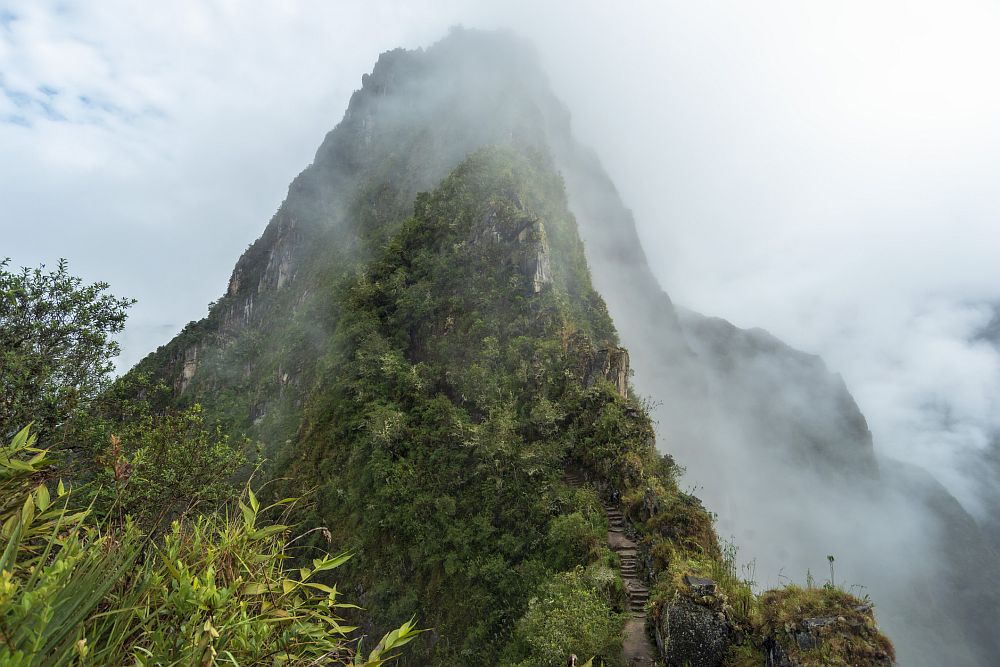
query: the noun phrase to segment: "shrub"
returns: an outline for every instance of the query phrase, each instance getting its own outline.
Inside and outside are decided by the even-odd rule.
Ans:
[[[570,654],[586,657],[595,656],[595,662],[602,660],[609,666],[620,664],[622,645],[620,633],[624,620],[622,615],[614,613],[583,568],[579,567],[571,571],[555,574],[540,590],[538,596],[529,600],[528,609],[517,624],[506,664],[518,667],[562,667]]]
[[[336,588],[317,579],[346,561],[350,555],[320,556],[308,568],[287,569],[290,527],[282,524],[261,525],[261,518],[290,501],[262,508],[249,488],[230,513],[174,523],[161,546],[149,540],[129,521],[108,531],[91,523],[88,511],[70,511],[72,496],[60,482],[54,499],[45,483],[37,482],[50,460],[26,427],[0,453],[0,485],[2,536],[0,563],[0,664],[21,666],[85,664],[190,665],[381,665],[398,655],[397,650],[417,634],[412,620],[389,633],[363,658],[352,628],[338,614],[347,607]]]
[[[198,404],[187,409],[163,414],[136,414],[131,419],[108,425],[116,432],[108,431],[104,449],[96,453],[97,470],[95,475],[97,506],[102,514],[129,515],[147,529],[168,525],[170,520],[187,514],[197,508],[203,511],[215,510],[223,503],[234,500],[239,493],[232,480],[236,472],[249,461],[247,455],[254,447],[246,437],[234,439],[225,434],[220,426],[209,428],[205,423],[201,408]]]
[[[547,538],[549,553],[549,562],[556,570],[566,570],[578,565],[586,565],[590,560],[601,544],[601,535],[596,532],[591,524],[578,511],[571,514],[556,516],[550,523]]]

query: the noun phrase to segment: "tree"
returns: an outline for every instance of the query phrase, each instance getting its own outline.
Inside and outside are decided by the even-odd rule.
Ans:
[[[109,285],[103,282],[86,285],[80,278],[69,275],[67,262],[61,259],[56,270],[46,272],[44,265],[13,272],[8,270],[9,258],[0,261],[0,437],[8,437],[33,420],[37,431],[56,443],[61,439],[53,436],[63,427],[105,387],[113,368],[112,359],[121,351],[113,336],[124,329],[127,309],[136,301],[107,293]]]

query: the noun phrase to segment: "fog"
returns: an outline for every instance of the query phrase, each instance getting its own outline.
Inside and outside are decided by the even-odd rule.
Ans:
[[[72,10],[59,3],[0,2],[0,179],[2,255],[23,266],[69,258],[72,270],[90,280],[108,280],[118,294],[139,298],[123,341],[122,369],[166,341],[222,293],[236,257],[261,232],[295,174],[307,164],[381,50],[430,45],[452,25],[512,28],[534,41],[555,91],[571,111],[577,139],[595,149],[634,217],[651,269],[675,302],[745,327],[762,327],[796,348],[823,356],[828,368],[842,375],[871,428],[876,454],[929,470],[975,517],[987,516],[975,463],[1000,429],[1000,353],[975,335],[989,322],[1000,295],[1000,189],[1000,87],[995,85],[1000,9],[994,3],[961,1],[952,3],[910,2],[635,3],[614,12],[604,3],[301,3],[253,4],[193,2],[141,8],[113,1]],[[898,557],[926,553],[938,538],[920,503],[896,485],[879,497],[876,530],[861,529],[874,503],[867,487],[833,488],[781,460],[757,457],[740,421],[718,412],[705,416],[726,453],[676,445],[690,483],[720,515],[720,533],[732,531],[765,586],[805,578],[804,568],[825,579],[826,553],[835,553],[847,583],[871,584],[885,595],[909,585],[934,560]],[[893,553],[889,561],[871,562],[876,553]],[[639,375],[645,389],[663,388]]]

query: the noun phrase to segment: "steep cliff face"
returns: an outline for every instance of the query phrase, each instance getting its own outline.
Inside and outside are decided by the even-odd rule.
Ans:
[[[338,427],[385,441],[364,454],[366,481],[388,486],[386,498],[406,504],[395,483],[413,473],[380,466],[400,455],[400,425],[413,406],[385,406],[361,419],[331,420],[324,397],[347,351],[379,362],[366,381],[381,382],[389,374],[403,386],[438,386],[453,407],[491,406],[487,396],[510,394],[511,387],[464,379],[490,375],[485,360],[500,354],[482,341],[494,335],[480,324],[471,339],[456,312],[443,309],[382,324],[386,348],[363,348],[345,333],[356,313],[345,309],[337,294],[373,287],[363,279],[388,261],[385,251],[414,241],[413,216],[434,230],[448,215],[424,216],[430,201],[417,195],[436,188],[469,154],[486,145],[503,145],[521,155],[542,155],[561,174],[574,223],[570,234],[527,202],[521,189],[491,193],[500,208],[482,208],[458,244],[493,253],[520,300],[563,298],[547,312],[587,332],[588,342],[572,345],[574,329],[545,329],[544,339],[587,353],[560,360],[584,388],[613,387],[610,406],[639,396],[653,399],[660,445],[686,467],[729,532],[733,520],[798,553],[825,527],[810,520],[808,505],[796,506],[799,495],[839,502],[846,496],[881,503],[875,489],[894,483],[874,457],[868,426],[843,384],[814,357],[797,352],[769,336],[676,309],[651,272],[630,215],[594,154],[575,143],[565,109],[552,95],[529,47],[508,35],[458,31],[428,50],[384,53],[353,97],[342,121],[326,136],[312,164],[293,181],[285,200],[262,235],[239,260],[226,291],[205,320],[189,325],[175,340],[143,361],[137,369],[167,379],[180,403],[201,401],[211,417],[263,440],[273,460],[324,486],[328,516],[335,516],[340,487],[332,483]],[[940,618],[960,618],[967,611],[949,601],[933,605],[900,593],[880,610],[889,620],[918,617],[928,629]],[[406,598],[370,573],[358,572],[364,596],[401,614],[419,604],[416,593]],[[654,520],[640,489],[628,513],[651,540],[694,539]],[[458,566],[442,551],[428,555],[442,570],[414,588],[433,596],[441,585],[457,596],[462,590],[450,577]],[[942,643],[929,632],[923,643],[903,644],[908,664],[943,664]],[[962,623],[940,622],[939,627],[974,652],[989,642]],[[413,573],[393,558],[419,559],[422,552],[379,556],[381,533],[371,533],[361,545],[377,561]],[[364,499],[356,497],[343,537],[362,524],[392,525],[393,517],[364,514]],[[511,543],[535,545],[555,516],[540,514]],[[511,625],[532,587],[512,591],[511,604],[488,623]],[[406,286],[404,304],[415,313],[437,301],[417,283]],[[673,495],[661,516],[706,516],[693,501]],[[435,494],[418,512],[454,514],[455,490]],[[463,655],[452,631],[427,650],[439,657]],[[894,556],[869,550],[859,557],[876,565],[865,573],[892,570]],[[477,344],[473,357],[430,341],[452,341],[461,333]],[[420,375],[426,355],[439,359],[451,374],[431,379]],[[547,418],[553,400],[534,404],[540,433],[564,417]],[[447,408],[439,427],[444,442],[462,430]],[[590,296],[591,277],[617,327],[617,336]],[[442,627],[459,627],[472,608],[457,606],[454,617],[436,617]],[[529,560],[519,551],[503,557],[524,578]],[[777,507],[752,501],[776,489],[788,494]],[[464,439],[437,456],[465,457]],[[495,551],[507,534],[493,534],[480,548]],[[549,452],[544,469],[549,483],[559,457]],[[917,589],[920,581],[893,582],[893,591]],[[480,563],[477,576],[509,576]],[[513,323],[494,315],[491,327],[506,331]],[[685,595],[689,588],[667,586],[663,595]],[[890,532],[890,514],[872,514]],[[611,471],[595,464],[595,474],[606,481]],[[865,493],[842,484],[863,479]],[[867,548],[847,542],[836,552]],[[866,582],[881,601],[880,582]],[[389,302],[372,304],[382,318]],[[419,530],[406,538],[411,546],[419,543]],[[590,439],[595,451],[609,444]],[[510,469],[535,463],[510,461]],[[454,543],[474,538],[455,534]]]

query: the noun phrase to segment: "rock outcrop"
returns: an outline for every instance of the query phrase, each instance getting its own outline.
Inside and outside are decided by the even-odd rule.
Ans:
[[[719,667],[722,663],[730,644],[728,624],[722,615],[708,608],[685,599],[664,606],[656,630],[657,643],[668,667]]]
[[[614,385],[620,396],[628,398],[629,356],[627,349],[619,348],[609,348],[596,350],[586,370],[585,381],[588,386],[593,384],[599,378],[606,379]]]

